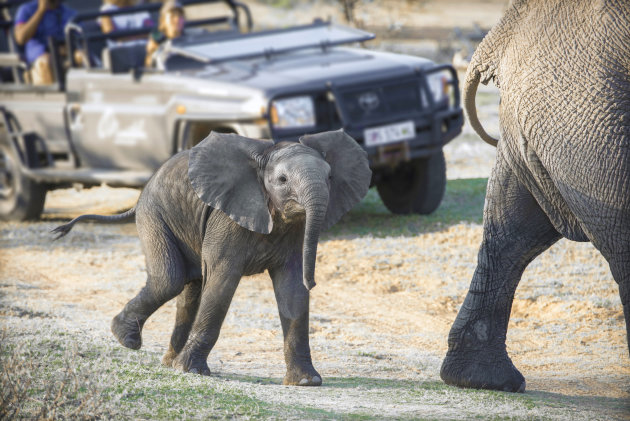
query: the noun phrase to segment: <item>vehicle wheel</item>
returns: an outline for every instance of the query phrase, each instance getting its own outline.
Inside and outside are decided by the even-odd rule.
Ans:
[[[429,214],[436,210],[442,200],[445,191],[446,181],[446,168],[443,150],[431,156],[405,163],[396,168],[393,173],[385,176],[377,185],[378,192],[384,204],[393,214],[408,214],[412,213],[423,214]]]
[[[19,157],[15,155],[14,151],[6,141],[0,138],[0,220],[12,220],[21,221],[38,219],[43,211],[47,189],[44,185],[34,182],[21,174],[19,168],[20,162]]]

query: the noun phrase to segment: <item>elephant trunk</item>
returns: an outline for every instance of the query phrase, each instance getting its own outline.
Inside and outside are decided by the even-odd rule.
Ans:
[[[481,74],[475,65],[474,59],[469,66],[463,93],[463,97],[464,107],[470,124],[475,131],[484,141],[493,146],[497,147],[498,140],[489,135],[485,130],[478,118],[475,101],[476,93],[481,77]]]
[[[317,248],[319,237],[325,218],[328,206],[329,195],[328,188],[325,184],[323,186],[310,189],[301,203],[303,204],[306,216],[305,221],[305,228],[303,244],[303,285],[309,290],[315,286],[315,269]]]

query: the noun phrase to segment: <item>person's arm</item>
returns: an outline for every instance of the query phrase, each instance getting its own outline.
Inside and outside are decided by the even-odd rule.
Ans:
[[[99,19],[99,23],[101,27],[102,32],[106,34],[112,32],[115,28],[112,20],[110,16],[103,16]]]
[[[18,45],[23,46],[27,42],[34,36],[41,21],[48,7],[48,0],[38,0],[38,6],[36,12],[25,22],[16,24],[15,31],[14,29],[15,40]]]
[[[115,26],[111,16],[102,16],[98,18],[98,22],[101,28],[101,31],[106,34],[111,32],[115,30]],[[100,9],[101,12],[113,10],[118,10],[118,7],[111,4],[104,4]]]
[[[156,51],[158,49],[159,45],[152,37],[150,37],[146,45],[145,67],[152,67],[153,55]]]

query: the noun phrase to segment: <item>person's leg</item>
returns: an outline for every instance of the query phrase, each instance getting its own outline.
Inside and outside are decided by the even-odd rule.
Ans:
[[[31,76],[32,84],[38,86],[49,85],[53,84],[54,80],[52,69],[51,62],[50,54],[45,53],[40,56],[32,63],[31,70]]]
[[[54,81],[51,63],[51,58],[45,45],[36,39],[30,39],[25,46],[25,51],[26,59],[30,67],[30,79],[33,85],[51,85]]]

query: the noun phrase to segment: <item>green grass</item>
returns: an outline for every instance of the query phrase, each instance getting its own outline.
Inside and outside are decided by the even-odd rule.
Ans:
[[[264,419],[271,415],[269,405],[227,385],[219,379],[183,374],[161,366],[158,356],[140,352],[133,352],[114,346],[96,346],[79,342],[76,337],[70,344],[62,337],[61,332],[48,332],[48,337],[32,336],[27,348],[5,340],[0,351],[0,368],[11,376],[3,376],[2,389],[6,391],[24,389],[22,396],[3,397],[2,406],[19,405],[16,415],[22,418],[43,418],[59,416],[67,418],[80,413],[86,402],[98,398],[98,406],[90,405],[90,412],[84,413],[86,417],[149,419],[208,418],[249,418]]]
[[[487,182],[487,178],[478,178],[474,179],[464,179],[448,180],[444,197],[442,202],[438,209],[430,215],[395,215],[390,213],[382,202],[375,188],[370,189],[365,198],[350,212],[328,231],[322,235],[322,240],[328,240],[334,237],[351,238],[366,235],[371,235],[375,237],[400,236],[413,236],[423,233],[437,231],[461,222],[476,223],[481,223]]]
[[[107,389],[103,392],[118,402],[119,407],[126,413],[133,414],[142,418],[158,419],[197,418],[229,418],[233,416],[248,418],[266,418],[272,414],[268,404],[232,387],[216,377],[208,378],[196,375],[184,374],[162,366],[156,355],[137,364],[127,358],[119,360],[113,364],[111,374],[116,380],[116,386]],[[111,352],[124,354],[130,352],[122,349]]]
[[[587,400],[588,406],[622,413],[628,404],[621,399],[569,396],[540,392],[521,394],[455,388],[438,381],[418,381],[361,377],[327,377],[321,388],[280,387],[280,379],[238,375],[227,373],[206,377],[178,372],[160,365],[160,357],[156,352],[127,350],[111,341],[85,340],[80,332],[71,333],[58,328],[45,329],[43,335],[6,330],[0,342],[0,362],[3,397],[16,386],[25,392],[17,402],[19,412],[12,417],[0,418],[121,419],[233,419],[365,420],[391,418],[380,413],[369,403],[380,402],[399,407],[412,408],[407,412],[398,413],[395,419],[442,419],[437,414],[460,414],[462,419],[553,419],[569,417]],[[338,408],[336,399],[341,399],[343,404]],[[12,375],[8,384],[6,372]],[[0,407],[8,407],[5,399]],[[412,409],[419,404],[423,410]]]
[[[361,388],[366,389],[401,389],[405,390],[419,385],[419,383],[414,381],[361,377],[332,377],[330,378],[326,378],[326,383],[327,387],[343,389]],[[432,385],[435,383],[429,382],[425,383],[421,385]],[[444,387],[449,387],[440,382],[439,384]]]
[[[478,91],[476,95],[476,103],[478,107],[493,105],[498,108],[499,103],[499,99],[498,95],[494,92],[484,92]]]
[[[466,396],[470,401],[482,406],[493,406],[505,404],[518,405],[523,408],[531,410],[537,406],[536,399],[529,395],[494,391],[488,390],[462,389],[457,389],[459,393]],[[452,392],[452,388],[442,383],[428,383],[415,386],[411,389],[411,393],[420,397],[426,396],[429,393],[438,393],[443,392],[444,394]]]
[[[276,8],[289,9],[295,6],[296,2],[295,0],[263,0],[263,2],[268,4]]]

